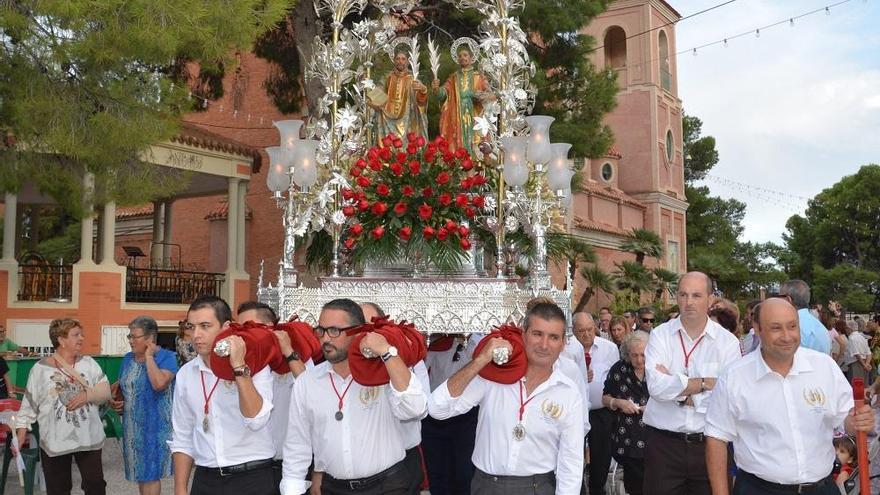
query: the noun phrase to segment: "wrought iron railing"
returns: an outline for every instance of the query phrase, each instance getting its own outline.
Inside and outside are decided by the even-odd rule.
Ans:
[[[72,297],[72,265],[51,265],[44,263],[19,265],[19,290],[17,300],[22,301],[70,301]]]
[[[188,304],[200,295],[213,295],[220,296],[225,277],[223,273],[137,268],[128,268],[126,282],[126,302],[155,303]]]

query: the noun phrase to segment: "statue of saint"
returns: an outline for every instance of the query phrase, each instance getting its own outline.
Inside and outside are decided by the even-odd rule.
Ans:
[[[371,105],[377,110],[376,127],[377,132],[376,139],[381,142],[381,138],[389,134],[394,134],[405,140],[409,131],[427,138],[427,87],[412,76],[409,65],[409,53],[401,48],[394,51],[394,67],[387,77],[385,83],[385,92],[387,96],[383,102],[380,98],[370,98]]]
[[[451,151],[462,147],[472,154],[480,143],[480,135],[474,130],[475,118],[482,114],[482,103],[492,99],[487,79],[473,67],[475,61],[474,50],[478,46],[475,41],[467,39],[459,39],[453,46],[460,68],[449,77],[442,87],[436,78],[432,84],[443,104],[441,110],[439,126],[440,133],[449,143]]]

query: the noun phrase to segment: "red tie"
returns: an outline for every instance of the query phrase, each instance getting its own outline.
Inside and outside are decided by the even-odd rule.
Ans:
[[[591,358],[589,350],[585,351],[585,359],[587,368],[589,368],[591,363]]]

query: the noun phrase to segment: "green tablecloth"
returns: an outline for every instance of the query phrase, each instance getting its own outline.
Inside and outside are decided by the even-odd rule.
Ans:
[[[6,360],[10,369],[9,374],[12,381],[16,386],[22,388],[26,387],[28,376],[31,369],[40,358],[32,357],[22,357],[20,358],[7,358]],[[107,376],[111,384],[117,381],[120,368],[123,356],[103,355],[91,356],[100,366]]]

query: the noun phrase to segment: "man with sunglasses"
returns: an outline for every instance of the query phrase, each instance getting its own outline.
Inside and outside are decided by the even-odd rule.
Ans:
[[[648,307],[641,307],[638,312],[638,317],[637,321],[638,325],[638,329],[649,333],[653,330],[655,321],[655,314],[652,308]]]
[[[355,383],[351,374],[348,358],[349,348],[355,336],[346,332],[365,323],[364,313],[358,304],[348,299],[335,299],[323,305],[315,332],[321,342],[326,361],[300,376],[294,385],[287,435],[284,448],[283,478],[280,489],[282,495],[301,495],[311,486],[305,478],[314,457],[314,470],[322,472],[321,493],[330,495],[352,493],[365,495],[382,494],[408,494],[410,479],[404,460],[406,441],[399,422],[423,418],[427,413],[427,398],[420,384],[400,357],[397,350],[380,334],[373,332],[366,334],[360,344],[364,354],[373,354],[385,364],[390,380],[388,385],[369,387]]]

